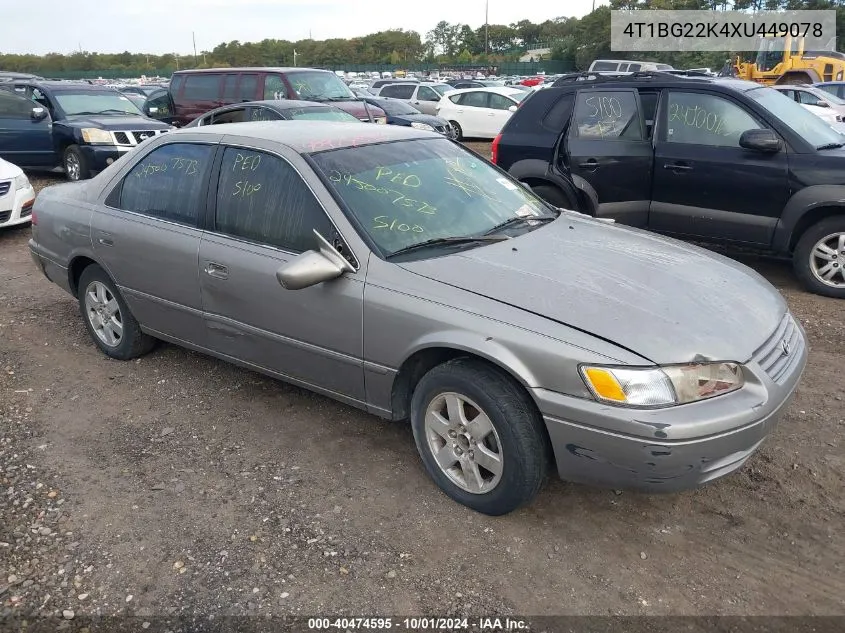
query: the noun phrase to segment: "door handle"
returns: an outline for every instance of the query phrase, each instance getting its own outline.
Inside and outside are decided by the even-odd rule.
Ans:
[[[592,158],[580,163],[579,162],[579,167],[587,169],[596,169],[599,165],[598,161]]]
[[[228,267],[212,262],[208,262],[204,270],[210,276],[220,279],[228,279]]]
[[[97,241],[98,241],[98,243],[102,245],[111,247],[114,243],[112,239],[107,237],[99,237]]]
[[[460,113],[464,113],[464,110],[462,109],[458,109],[457,112]]]
[[[495,116],[496,113],[495,112],[491,112],[487,114],[491,117]]]
[[[688,171],[692,169],[690,165],[683,163],[667,163],[663,165],[664,169],[675,171]]]

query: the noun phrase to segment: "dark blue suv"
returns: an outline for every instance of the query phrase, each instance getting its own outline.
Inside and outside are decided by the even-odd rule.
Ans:
[[[730,79],[716,79],[652,72],[613,77],[585,73],[566,76],[524,100],[493,143],[493,161],[554,205],[691,240],[739,244],[792,258],[796,275],[811,292],[845,299],[845,136],[816,115],[776,90],[754,83]]]
[[[48,168],[63,167],[69,180],[81,180],[104,168],[134,148],[145,139],[171,129],[170,125],[148,118],[125,96],[113,89],[84,83],[38,81],[37,80],[0,82],[0,157],[24,168]]]

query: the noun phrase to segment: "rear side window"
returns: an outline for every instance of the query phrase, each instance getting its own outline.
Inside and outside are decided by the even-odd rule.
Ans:
[[[476,92],[472,92],[464,93],[461,97],[460,105],[471,107],[480,107],[484,108],[488,107],[488,92],[478,91]]]
[[[636,72],[641,70],[642,69],[642,65],[638,63],[630,63],[628,67],[628,71],[632,72]]]
[[[25,98],[17,96],[11,93],[0,92],[0,117],[11,119],[29,119],[32,111],[35,106],[31,101]]]
[[[258,76],[254,74],[246,74],[241,76],[238,93],[239,93],[239,100],[244,101],[251,101],[255,99],[256,92],[258,84]]]
[[[493,109],[508,110],[512,106],[517,105],[512,101],[504,96],[499,94],[491,93],[489,96],[489,107]]]
[[[416,86],[412,84],[406,85],[388,85],[382,88],[378,96],[390,97],[404,99],[409,99],[413,94]]]
[[[616,71],[619,65],[618,63],[601,61],[594,61],[590,69],[594,71]]]
[[[751,129],[757,129],[761,127],[753,117],[737,104],[715,95],[670,91],[667,101],[665,132],[663,134],[668,142],[716,146],[739,147],[739,138],[744,131]]]
[[[212,146],[184,143],[173,143],[156,148],[136,164],[122,182],[117,206],[121,209],[196,227],[205,188],[203,184],[212,162],[213,150]]]
[[[188,76],[185,83],[184,97],[192,100],[203,101],[215,101],[219,99],[220,93],[220,83],[221,75],[217,74],[200,73]]]
[[[453,103],[456,104],[460,104],[463,95],[452,95],[447,98]]]
[[[634,92],[616,91],[581,91],[577,97],[572,131],[580,138],[595,138],[609,140],[617,139],[642,140],[640,117]]]
[[[225,101],[235,101],[237,97],[237,91],[238,75],[234,74],[225,74],[223,97]]]
[[[333,226],[318,201],[297,172],[289,163],[274,155],[238,148],[227,148],[223,157],[217,191],[216,230],[222,233],[256,242],[267,244],[298,253],[315,247],[314,228],[329,240],[334,230]]]

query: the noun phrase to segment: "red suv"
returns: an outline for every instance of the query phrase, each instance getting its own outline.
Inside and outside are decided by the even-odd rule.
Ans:
[[[173,74],[170,85],[170,93],[173,104],[173,124],[183,125],[215,108],[242,102],[272,99],[294,99],[323,102],[328,102],[366,122],[386,123],[386,115],[380,108],[366,104],[356,97],[339,77],[331,71],[305,68],[227,68],[223,69],[192,70],[178,71]]]

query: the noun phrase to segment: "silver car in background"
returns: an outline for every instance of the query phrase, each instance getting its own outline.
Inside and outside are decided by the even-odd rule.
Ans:
[[[291,121],[284,125],[269,123],[224,124],[179,131],[153,139],[88,182],[50,187],[37,196],[30,249],[40,271],[76,298],[94,343],[111,358],[131,359],[151,350],[158,338],[294,383],[391,420],[410,419],[416,444],[427,472],[450,497],[480,512],[503,515],[533,498],[551,466],[566,480],[660,492],[695,487],[737,470],[771,433],[797,385],[808,356],[803,332],[778,292],[755,272],[722,256],[680,242],[549,206],[525,187],[477,155],[434,133],[393,126]]]

